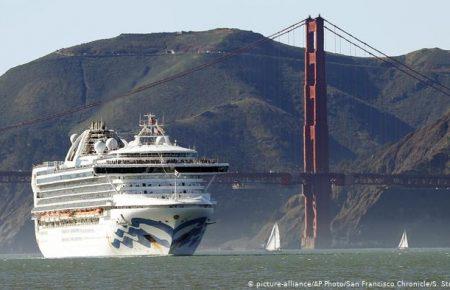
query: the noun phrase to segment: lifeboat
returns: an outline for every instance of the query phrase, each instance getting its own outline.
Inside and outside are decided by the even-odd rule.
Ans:
[[[84,217],[89,216],[96,216],[102,213],[103,211],[103,209],[99,208],[94,208],[96,209],[82,210],[76,211],[75,214],[76,216],[80,216]]]

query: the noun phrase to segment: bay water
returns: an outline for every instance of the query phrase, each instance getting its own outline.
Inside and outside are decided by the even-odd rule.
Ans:
[[[17,255],[0,255],[0,289],[61,289],[65,288],[76,289],[266,289],[313,288],[322,289],[347,288],[366,289],[384,288],[399,289],[450,288],[450,249],[410,249],[403,251],[391,249],[357,249],[353,250],[316,250],[312,251],[288,250],[275,253],[259,252],[230,252],[217,251],[199,252],[193,256],[98,258],[46,259],[39,256]]]

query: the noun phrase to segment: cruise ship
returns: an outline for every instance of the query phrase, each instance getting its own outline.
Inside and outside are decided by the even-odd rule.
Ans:
[[[213,223],[213,211],[215,203],[211,198],[208,189],[215,176],[228,170],[228,164],[205,158],[199,158],[196,150],[180,146],[172,142],[162,126],[154,115],[148,113],[140,122],[140,131],[130,143],[119,137],[115,131],[108,129],[102,121],[95,121],[80,135],[74,134],[70,136],[71,146],[64,161],[46,162],[33,167],[31,184],[34,198],[33,216],[37,243],[44,257],[52,258],[99,256],[166,255],[192,255],[200,243],[207,225]]]

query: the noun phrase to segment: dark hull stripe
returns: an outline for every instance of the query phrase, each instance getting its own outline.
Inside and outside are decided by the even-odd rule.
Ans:
[[[180,173],[217,173],[226,172],[228,168],[227,166],[212,166],[208,167],[173,167],[169,168],[159,167],[95,167],[94,171],[98,174],[128,174],[151,173],[174,173],[176,169],[176,171]]]

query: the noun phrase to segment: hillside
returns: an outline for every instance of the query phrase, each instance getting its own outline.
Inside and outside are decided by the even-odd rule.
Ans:
[[[139,113],[152,112],[164,117],[169,133],[183,145],[196,147],[201,154],[218,157],[231,163],[231,170],[257,171],[268,170],[299,171],[301,162],[301,141],[303,49],[269,41],[249,52],[184,78],[120,99],[113,98],[135,88],[221,56],[225,52],[262,38],[261,34],[233,29],[216,29],[211,31],[195,32],[142,34],[128,34],[62,49],[24,65],[13,68],[0,77],[0,127],[24,120],[43,116],[76,106],[102,101],[101,106],[59,120],[8,131],[0,136],[0,169],[30,169],[32,164],[47,160],[62,160],[69,145],[68,136],[85,128],[92,118],[100,118],[127,138],[135,131]],[[327,71],[332,167],[339,168],[344,160],[356,160],[399,140],[416,129],[431,123],[443,116],[450,104],[450,100],[426,87],[418,84],[376,60],[327,54]],[[21,229],[28,229],[31,200],[30,189],[25,185],[2,185],[1,195],[8,202],[0,204],[0,245],[17,244],[17,236],[24,240]],[[399,57],[418,69],[450,86],[450,52],[438,49],[425,49]],[[250,223],[248,235],[256,234],[260,225]],[[222,206],[231,208],[240,200],[234,197],[228,205],[225,199]],[[267,221],[276,209],[274,204],[273,211],[268,210],[260,218]],[[287,198],[298,190],[285,194]]]
[[[347,191],[345,201],[333,224],[336,239],[338,243],[362,245],[383,246],[395,245],[405,227],[415,246],[449,246],[450,232],[446,230],[450,215],[448,209],[450,198],[448,190],[398,188],[394,187],[388,188],[371,187],[365,188],[356,187]],[[403,173],[410,174],[450,174],[450,111],[441,118],[435,122],[408,135],[398,142],[379,152],[369,159],[357,165],[359,169],[374,172]]]
[[[450,198],[448,190],[374,187],[353,186],[348,188],[334,188],[335,217],[332,224],[332,229],[335,247],[395,247],[399,240],[403,230],[407,229],[411,247],[445,247],[449,245],[450,237],[450,231],[446,230],[450,215],[448,208]],[[356,161],[353,170],[371,172],[404,174],[450,174],[450,111],[437,121],[406,136],[399,141],[373,154],[370,159],[363,159]],[[290,198],[270,219],[254,238],[248,241],[239,241],[250,248],[255,247],[266,239],[274,221],[280,223],[280,230],[285,233],[282,246],[289,248],[298,247],[298,239],[303,227],[303,199],[297,195]]]

